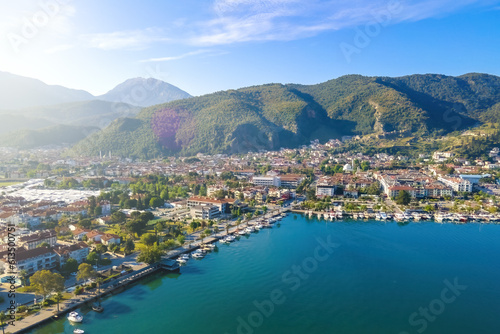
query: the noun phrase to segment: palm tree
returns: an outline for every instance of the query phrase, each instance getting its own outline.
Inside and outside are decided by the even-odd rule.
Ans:
[[[61,293],[62,292],[57,292],[54,297],[55,302],[56,300],[57,306],[57,312],[61,311],[59,309],[59,303],[62,299],[63,297]]]

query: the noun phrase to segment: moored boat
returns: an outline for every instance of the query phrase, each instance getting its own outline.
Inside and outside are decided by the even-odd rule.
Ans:
[[[71,322],[77,323],[81,323],[83,320],[83,316],[78,313],[79,312],[73,311],[71,312],[70,312],[68,316],[68,320]]]

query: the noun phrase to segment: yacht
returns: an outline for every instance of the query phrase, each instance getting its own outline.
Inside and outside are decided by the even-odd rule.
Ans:
[[[70,312],[68,316],[68,320],[71,322],[77,323],[81,323],[83,320],[83,316],[78,313],[79,312],[73,311],[71,312]]]
[[[252,226],[250,226],[245,229],[245,230],[247,233],[251,233],[255,231],[255,228]]]
[[[77,334],[81,334],[85,333],[84,330],[80,329],[75,329],[74,328],[73,333]]]
[[[388,217],[386,213],[384,212],[380,212],[380,216],[381,220],[387,220]]]
[[[227,235],[225,239],[229,242],[233,242],[235,241],[235,237],[231,235]]]
[[[246,235],[247,233],[246,229],[242,230],[241,229],[238,233],[238,235]]]
[[[263,225],[260,223],[258,223],[258,224],[254,226],[256,230],[259,230],[263,228]]]
[[[201,251],[196,250],[198,251],[193,252],[192,255],[193,258],[198,259],[204,258],[205,254]]]

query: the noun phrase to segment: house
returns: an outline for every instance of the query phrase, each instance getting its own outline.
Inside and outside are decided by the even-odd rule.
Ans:
[[[101,236],[101,243],[107,246],[111,245],[112,244],[120,244],[121,240],[119,236],[114,234],[109,234],[107,233]]]
[[[78,228],[72,231],[74,239],[78,240],[82,240],[83,236],[87,236],[86,235],[91,232],[90,231],[89,229],[84,229]]]
[[[71,245],[61,245],[54,248],[54,251],[58,257],[60,265],[64,265],[68,259],[73,258],[79,263],[83,262],[87,257],[89,253],[89,246],[83,242],[79,242]]]
[[[97,230],[93,230],[86,234],[88,240],[91,240],[96,243],[101,242],[101,237],[105,234]]]

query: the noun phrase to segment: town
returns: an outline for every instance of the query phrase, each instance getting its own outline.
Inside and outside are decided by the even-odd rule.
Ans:
[[[198,154],[192,157],[173,157],[147,162],[112,156],[112,151],[93,158],[69,158],[61,156],[61,149],[54,148],[20,151],[4,150],[0,168],[0,222],[2,230],[0,234],[0,270],[4,287],[0,293],[2,303],[8,303],[9,280],[9,226],[15,227],[16,262],[19,278],[16,283],[20,297],[17,301],[19,320],[24,317],[19,309],[27,314],[40,307],[41,300],[36,300],[37,294],[43,297],[43,307],[62,300],[73,303],[76,295],[91,297],[100,286],[118,286],[124,276],[140,272],[169,254],[172,259],[182,253],[170,253],[178,249],[188,250],[204,246],[203,241],[232,233],[247,234],[249,226],[265,227],[269,213],[291,211],[329,220],[356,219],[394,220],[401,224],[428,220],[458,223],[474,222],[493,223],[500,221],[498,210],[500,148],[486,152],[488,159],[469,161],[448,152],[434,152],[414,158],[379,153],[371,156],[350,152],[339,153],[335,151],[344,145],[348,138],[320,144],[318,140],[300,148],[256,152],[237,155],[212,155]],[[60,274],[64,283],[60,285],[61,295],[41,289],[37,275],[45,271]],[[182,264],[188,259],[179,257],[178,262]]]

